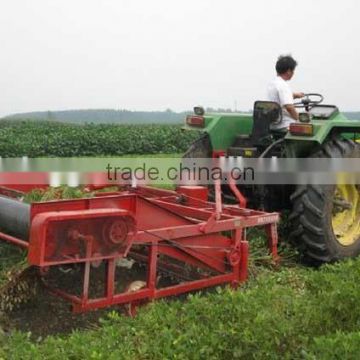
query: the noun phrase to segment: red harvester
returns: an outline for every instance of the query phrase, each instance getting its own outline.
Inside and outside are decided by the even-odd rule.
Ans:
[[[163,190],[145,186],[133,187],[127,186],[117,192],[101,193],[92,198],[52,201],[40,203],[26,204],[17,199],[22,190],[30,191],[32,187],[0,186],[0,227],[6,232],[0,232],[0,239],[26,249],[29,265],[37,268],[44,283],[52,293],[70,301],[75,312],[81,312],[117,304],[127,304],[134,305],[154,299],[171,296],[222,284],[231,284],[234,288],[247,279],[249,246],[246,237],[246,229],[260,226],[266,229],[269,249],[273,257],[277,258],[277,230],[278,214],[252,210],[235,205],[225,205],[221,203],[220,186],[216,184],[216,203],[207,202],[207,188],[196,186],[181,186],[175,191]],[[77,264],[81,269],[81,285],[77,294],[47,282],[47,275],[52,267],[68,267]],[[146,281],[130,290],[129,284],[123,284],[122,291],[118,292],[118,284],[125,279],[115,276],[118,260],[126,257],[134,260],[146,267]],[[106,269],[102,296],[92,297],[89,288],[92,274],[101,262]],[[162,271],[172,273],[180,279],[178,283],[159,286],[157,277]],[[187,268],[195,269],[192,278],[184,275]]]

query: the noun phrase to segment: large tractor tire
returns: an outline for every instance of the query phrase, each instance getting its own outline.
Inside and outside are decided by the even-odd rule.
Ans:
[[[305,258],[318,265],[327,262],[333,262],[344,258],[357,256],[360,252],[360,189],[359,185],[302,185],[297,187],[291,198],[293,205],[293,211],[289,219],[291,221],[293,230],[290,237],[300,249]],[[325,144],[320,151],[313,155],[314,158],[360,158],[360,145],[350,140],[336,137]]]

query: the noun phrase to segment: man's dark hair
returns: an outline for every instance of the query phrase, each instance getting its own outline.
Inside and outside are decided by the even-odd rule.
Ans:
[[[290,70],[294,71],[297,65],[297,63],[293,58],[292,56],[288,55],[286,56],[280,56],[277,61],[276,66],[276,70],[279,75],[286,73],[289,69]]]

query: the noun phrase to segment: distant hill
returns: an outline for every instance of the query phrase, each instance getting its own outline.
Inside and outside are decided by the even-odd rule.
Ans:
[[[178,113],[171,110],[161,111],[133,111],[125,110],[103,109],[96,109],[92,110],[77,110],[55,111],[32,112],[15,114],[7,116],[2,119],[16,119],[43,120],[72,123],[105,123],[128,124],[149,124],[153,123],[160,124],[178,124],[183,122],[187,114],[191,113],[191,111]],[[360,112],[343,112],[349,119],[360,120]],[[228,113],[233,112],[229,109],[217,109],[207,108],[205,112],[219,112]]]
[[[49,111],[21,113],[10,115],[3,118],[9,120],[25,119],[30,120],[42,120],[62,122],[73,123],[106,123],[129,124],[148,124],[152,123],[161,124],[168,124],[183,123],[187,114],[192,113],[192,111],[176,112],[169,109],[162,111],[135,111],[108,109],[90,109],[86,110]],[[206,112],[232,112],[231,109],[220,109],[207,108]]]
[[[349,119],[354,120],[360,120],[360,112],[344,112],[345,116]]]
[[[77,110],[55,111],[21,113],[7,116],[3,119],[16,119],[43,120],[74,123],[109,123],[132,124],[144,124],[155,123],[159,124],[172,123],[182,123],[187,113],[177,113],[170,110],[162,111],[151,111],[153,112],[143,111],[115,110],[109,109],[97,109],[95,110]]]

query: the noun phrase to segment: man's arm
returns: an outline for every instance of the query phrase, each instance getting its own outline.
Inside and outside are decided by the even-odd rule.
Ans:
[[[293,98],[296,99],[300,99],[304,97],[306,95],[302,92],[295,92],[297,93],[293,93]]]
[[[278,90],[279,94],[280,104],[282,107],[286,109],[289,114],[294,120],[298,121],[299,117],[298,113],[294,105],[293,106],[294,101],[293,94],[288,85],[285,82],[280,84],[280,86]]]
[[[297,121],[299,120],[299,115],[294,105],[290,104],[286,104],[288,105],[284,105],[284,107],[293,119]]]

